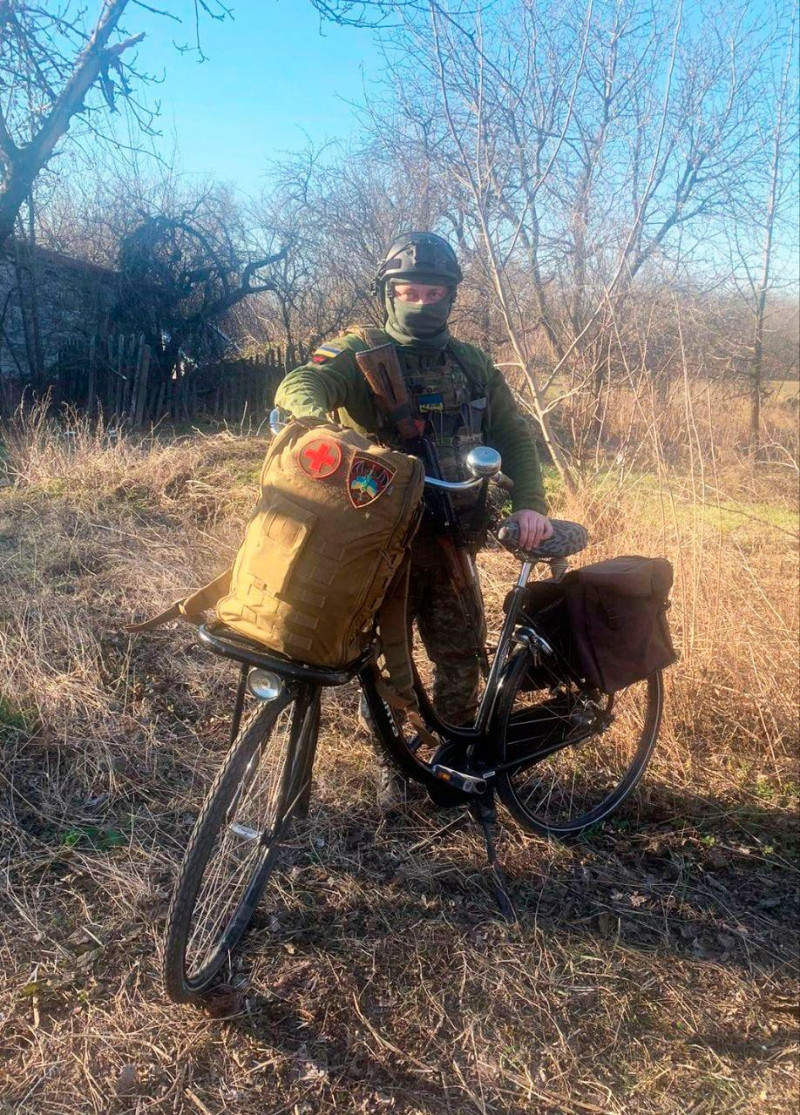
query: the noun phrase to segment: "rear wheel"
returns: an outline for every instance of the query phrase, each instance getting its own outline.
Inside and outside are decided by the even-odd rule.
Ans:
[[[515,657],[506,676],[492,734],[497,743],[498,792],[511,813],[524,828],[540,834],[564,836],[574,834],[606,818],[628,797],[641,779],[658,736],[663,702],[663,686],[660,672],[611,696],[595,691],[585,692],[563,675],[538,676],[550,684],[529,691],[524,688],[530,664],[527,650]]]
[[[319,720],[319,690],[307,685],[288,691],[259,709],[240,734],[216,776],[191,835],[168,914],[163,959],[164,980],[168,995],[176,1002],[195,1001],[212,983],[247,927],[266,886],[280,860],[281,849],[291,837],[295,820],[305,814]]]

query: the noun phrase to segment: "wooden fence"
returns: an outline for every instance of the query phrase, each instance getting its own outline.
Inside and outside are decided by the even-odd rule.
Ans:
[[[235,424],[258,425],[268,413],[285,370],[284,355],[280,348],[272,348],[253,357],[222,360],[202,365],[183,363],[167,381],[155,374],[150,349],[141,335],[114,334],[101,343],[94,339],[86,343],[73,340],[63,346],[49,386],[54,403],[69,405],[92,414],[102,413],[107,421],[123,421],[139,426],[167,420],[178,423],[202,420],[215,420]]]

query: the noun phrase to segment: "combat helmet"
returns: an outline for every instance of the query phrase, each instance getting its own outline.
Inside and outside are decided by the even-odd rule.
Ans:
[[[426,232],[409,232],[396,237],[391,244],[373,282],[372,293],[381,294],[388,279],[394,278],[427,283],[436,283],[452,286],[457,285],[463,277],[455,252],[445,239],[435,234]]]

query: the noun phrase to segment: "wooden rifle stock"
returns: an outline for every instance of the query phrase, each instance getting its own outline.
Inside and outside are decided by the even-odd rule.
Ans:
[[[356,353],[356,361],[388,422],[396,428],[404,440],[419,438],[424,430],[424,422],[414,421],[406,386],[394,344],[388,343],[379,347]]]

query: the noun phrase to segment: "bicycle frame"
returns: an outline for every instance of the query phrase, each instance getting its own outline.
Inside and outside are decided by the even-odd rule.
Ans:
[[[559,672],[573,681],[581,691],[586,686],[569,662],[538,632],[534,621],[525,616],[525,626],[519,624],[526,588],[535,562],[525,559],[509,598],[506,613],[493,659],[473,724],[461,727],[447,723],[438,716],[424,688],[414,664],[415,687],[420,708],[427,725],[439,735],[445,745],[464,755],[466,771],[456,757],[444,760],[459,768],[457,772],[471,778],[473,772],[488,783],[498,774],[536,763],[567,747],[575,745],[591,734],[593,729],[578,729],[563,738],[552,742],[545,742],[512,761],[497,765],[488,734],[508,678],[512,678],[518,657],[512,651],[516,643],[526,656],[525,668],[532,663],[534,654],[544,654]],[[403,735],[389,709],[383,709],[380,696],[374,692],[374,681],[367,672],[359,676],[380,738],[411,776],[419,775],[419,763],[409,762]],[[434,762],[428,768],[432,778],[436,778]],[[467,800],[471,791],[464,791]]]
[[[484,740],[500,691],[502,675],[508,663],[525,591],[534,563],[526,560],[522,565],[516,584],[513,588],[492,663],[476,714],[475,723],[470,726],[457,726],[446,724],[437,715],[422,688],[418,685],[418,694],[426,706],[425,713],[434,728],[453,742],[460,741],[469,746],[473,746]]]
[[[540,647],[545,654],[556,654],[532,627],[526,626],[524,639],[516,636],[525,590],[535,562],[524,561],[513,589],[492,664],[473,725],[457,726],[443,722],[433,708],[415,670],[415,686],[422,715],[429,727],[437,733],[445,746],[452,746],[462,753],[468,768],[473,768],[473,759],[485,760],[492,768],[475,777],[491,779],[500,769],[494,766],[488,734],[498,701],[503,692],[504,675],[513,664],[513,646],[516,641],[527,647]],[[372,661],[359,672],[358,679],[365,697],[376,734],[385,748],[390,752],[400,768],[411,778],[420,779],[420,767],[427,770],[431,785],[435,784],[441,789],[448,785],[434,772],[434,764],[422,764],[410,753],[405,736],[391,708],[380,694],[378,666]],[[461,800],[468,801],[473,794],[454,785],[449,787]],[[469,779],[469,773],[454,759],[460,771]],[[557,747],[542,750],[542,758]],[[530,754],[520,761],[531,762]]]

